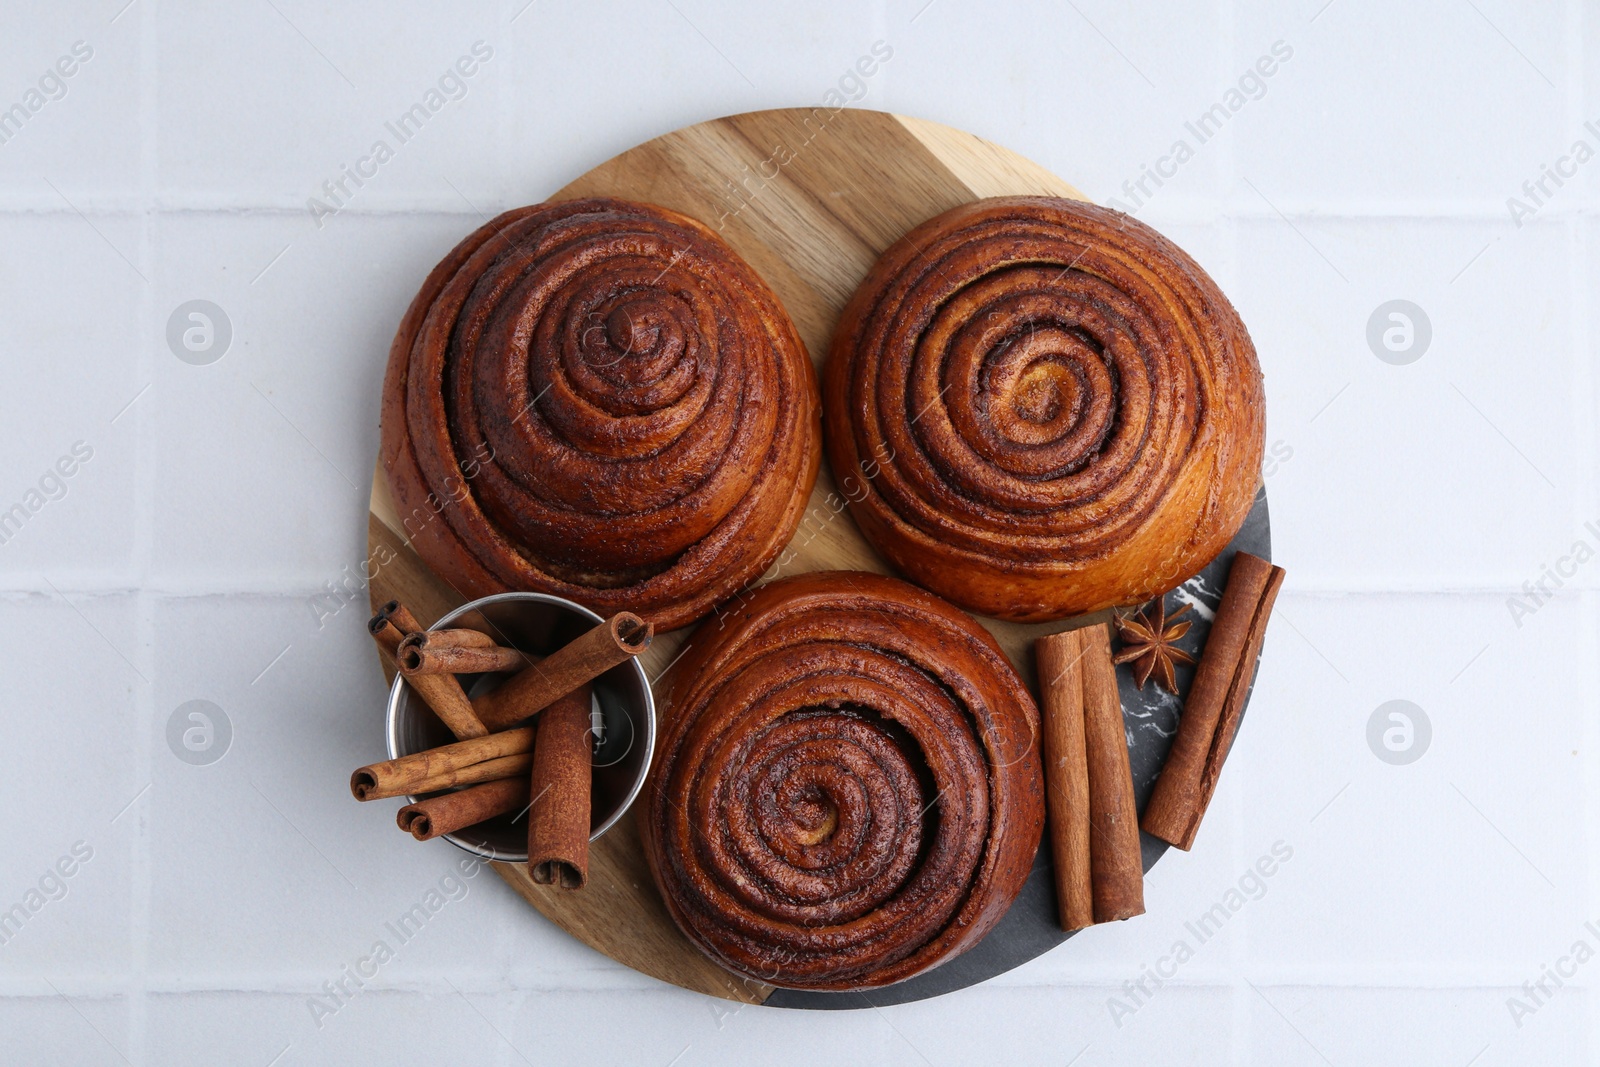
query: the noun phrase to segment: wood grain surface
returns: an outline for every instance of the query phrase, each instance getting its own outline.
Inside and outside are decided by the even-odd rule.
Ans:
[[[820,108],[764,111],[713,120],[666,134],[613,158],[554,193],[552,200],[604,195],[654,203],[690,215],[713,227],[763,277],[782,301],[819,370],[842,307],[880,253],[916,224],[959,204],[994,195],[1039,194],[1083,197],[1071,186],[1018,155],[964,132],[927,121],[869,111]],[[534,885],[522,865],[494,864],[499,874],[545,916],[594,949],[641,972],[685,988],[735,1001],[761,1003],[772,988],[734,977],[701,955],[676,929],[656,893],[630,816],[591,846],[589,886],[575,893]],[[428,571],[407,545],[380,470],[373,483],[368,547],[381,562],[369,591],[374,606],[398,597],[427,625],[466,599]],[[807,512],[784,558],[764,579],[830,568],[890,572],[853,525],[824,462]],[[1032,687],[1031,641],[1073,624],[1020,625],[981,618]],[[658,635],[642,662],[652,681],[679,655],[692,629]],[[433,263],[415,265],[419,285]]]

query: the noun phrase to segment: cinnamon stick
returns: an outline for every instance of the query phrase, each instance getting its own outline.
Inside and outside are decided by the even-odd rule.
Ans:
[[[373,636],[381,651],[393,660],[402,641],[409,631],[402,630],[396,623],[386,604],[384,609],[382,609],[370,619],[368,625],[369,633]]]
[[[351,790],[356,799],[366,801],[421,793],[465,783],[488,780],[486,770],[474,770],[510,757],[525,756],[533,750],[535,731],[531,726],[458,742],[359,768],[351,776]]]
[[[553,701],[540,717],[532,767],[528,832],[530,877],[537,884],[581,889],[586,883],[590,829],[591,749],[590,717],[592,688],[584,684]]]
[[[465,647],[472,648],[496,647],[496,640],[488,634],[477,629],[465,628],[453,628],[451,629],[418,631],[422,640],[429,649]]]
[[[1090,846],[1090,801],[1087,757],[1085,748],[1082,659],[1087,651],[1081,631],[1069,631],[1040,638],[1035,642],[1036,660],[1043,710],[1043,749],[1048,819],[1060,926],[1070,933],[1094,924]]]
[[[1080,663],[1083,682],[1084,726],[1090,808],[1092,891],[1095,923],[1126,919],[1144,913],[1141,846],[1124,722],[1109,639],[1109,628],[1103,624],[1082,629],[1085,653]]]
[[[591,681],[603,672],[648,648],[653,636],[653,625],[630,612],[620,612],[555,652],[515,674],[495,689],[475,699],[471,704],[478,718],[491,730],[498,730],[522,721],[548,707],[558,698]]]
[[[421,842],[468,827],[506,813],[520,811],[528,802],[528,778],[524,773],[516,776],[473,786],[404,806],[397,812],[397,824]]]
[[[1237,730],[1246,696],[1253,681],[1270,613],[1286,572],[1261,558],[1240,551],[1231,564],[1226,587],[1181,714],[1178,732],[1145,811],[1142,826],[1147,832],[1185,851],[1191,848]]]
[[[533,658],[515,649],[495,646],[492,641],[478,646],[435,641],[429,631],[410,634],[400,643],[396,656],[400,673],[409,679],[427,675],[448,674],[466,674],[518,670],[533,663]]]
[[[358,795],[358,799],[365,801],[435,792],[453,787],[476,784],[506,778],[525,778],[532,765],[531,751],[487,760],[458,769],[442,772],[423,778],[399,788],[365,786],[365,795]],[[352,779],[352,792],[357,792],[358,784]]]
[[[380,607],[369,627],[376,636],[377,631],[375,625],[379,619],[392,620],[395,627],[403,635],[424,629],[407,608],[399,600],[391,600]]]
[[[468,739],[488,734],[488,729],[478,718],[460,685],[451,674],[411,676],[407,681],[458,739]],[[369,621],[368,628],[379,647],[398,663],[399,646],[405,637],[422,629],[410,612],[396,600],[385,604]]]

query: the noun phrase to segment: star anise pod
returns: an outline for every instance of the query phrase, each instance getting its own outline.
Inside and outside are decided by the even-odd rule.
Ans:
[[[1165,597],[1159,597],[1141,611],[1133,616],[1116,615],[1115,623],[1123,649],[1113,659],[1118,664],[1132,662],[1136,684],[1140,690],[1153,674],[1158,684],[1176,696],[1175,663],[1194,663],[1193,657],[1175,646],[1175,642],[1187,633],[1191,624],[1190,620],[1173,623],[1190,609],[1187,604],[1170,616],[1166,616]]]

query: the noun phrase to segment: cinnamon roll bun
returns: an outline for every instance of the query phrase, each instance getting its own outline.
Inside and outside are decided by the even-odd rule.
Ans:
[[[824,383],[828,455],[863,534],[911,579],[971,610],[1016,621],[1047,621],[1147,599],[1175,587],[1224,548],[1250,511],[1259,478],[1264,436],[1263,385],[1253,346],[1238,315],[1210,277],[1184,252],[1142,222],[1093,204],[1047,197],[1007,197],[970,202],[923,223],[886,251],[849,302],[834,338]]]
[[[975,945],[1006,912],[1028,875],[1044,823],[1035,702],[991,636],[957,608],[894,578],[833,571],[773,582],[695,633],[686,652],[660,686],[663,728],[640,816],[650,866],[673,919],[696,945],[733,972],[792,989],[845,990],[885,986],[925,971]]]
[[[427,565],[470,598],[507,590],[543,591],[573,599],[604,615],[631,609],[666,629],[688,624],[760,575],[792,535],[814,482],[820,455],[817,387],[806,351],[776,296],[724,242],[697,221],[658,207],[608,198],[540,204],[504,213],[465,238],[431,273],[405,315],[391,349],[382,410],[382,461],[404,530]]]

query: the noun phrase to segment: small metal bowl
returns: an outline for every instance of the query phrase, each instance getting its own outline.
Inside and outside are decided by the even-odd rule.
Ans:
[[[600,717],[601,735],[594,753],[591,795],[591,841],[601,836],[622,817],[642,789],[650,763],[655,739],[655,710],[649,682],[635,656],[600,675],[594,682],[594,707]],[[494,635],[501,644],[546,655],[604,621],[598,614],[563,598],[531,592],[509,592],[469,602],[439,619],[433,630],[468,624]],[[447,744],[456,740],[398,674],[392,686],[386,713],[387,750],[391,759]],[[519,816],[505,815],[442,837],[458,847],[486,859],[517,863],[527,861],[527,821],[525,812]],[[499,674],[458,675],[469,697],[490,689],[506,676]]]

